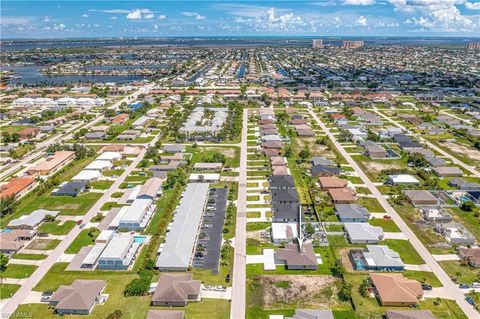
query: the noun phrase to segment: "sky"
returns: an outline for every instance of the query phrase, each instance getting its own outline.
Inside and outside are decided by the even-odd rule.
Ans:
[[[276,1],[185,1],[179,0],[163,1],[44,1],[2,0],[0,11],[0,39],[17,38],[70,38],[93,37],[167,37],[190,36],[441,36],[480,36],[480,0],[364,0]]]

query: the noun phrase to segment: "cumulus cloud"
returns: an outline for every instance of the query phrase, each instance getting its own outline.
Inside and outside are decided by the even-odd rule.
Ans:
[[[356,24],[359,26],[366,27],[368,25],[367,20],[364,16],[361,16],[357,19]]]
[[[124,9],[115,9],[103,10],[91,9],[88,11],[93,12],[100,12],[112,14],[126,14],[126,19],[131,20],[153,19],[155,16],[155,11],[153,11],[147,8],[139,9],[137,8],[135,9],[128,10]]]
[[[87,18],[90,16],[87,14],[82,14],[81,17],[83,18]]]
[[[46,22],[47,23],[51,21],[50,17],[46,16],[43,17],[43,22]]]
[[[472,10],[480,10],[480,2],[473,3],[471,2],[466,2],[465,5],[466,8]]]
[[[158,17],[156,17],[160,20],[162,20],[166,19],[166,15],[158,15]]]
[[[343,4],[348,5],[373,5],[375,2],[375,0],[343,0]]]
[[[278,14],[274,8],[270,8],[265,11],[255,13],[250,16],[241,17],[241,16],[235,18],[235,22],[244,24],[256,30],[261,31],[284,31],[288,32],[297,31],[303,31],[305,27],[311,25],[299,16],[291,12],[289,12],[282,14]]]
[[[9,25],[13,26],[24,25],[30,25],[35,19],[34,17],[14,16],[2,16],[0,20],[0,24],[3,25]]]
[[[184,16],[189,17],[196,18],[194,19],[201,20],[206,19],[206,17],[199,14],[200,13],[194,12],[182,12],[181,14]]]

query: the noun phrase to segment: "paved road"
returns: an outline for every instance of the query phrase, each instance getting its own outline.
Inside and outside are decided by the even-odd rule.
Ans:
[[[448,158],[455,164],[460,166],[468,171],[476,177],[480,177],[480,173],[473,167],[466,164],[455,157],[449,153],[445,151],[428,141],[419,135],[409,130],[405,127],[392,119],[388,116],[385,115],[376,108],[372,110],[383,118],[410,134],[416,138],[422,143],[426,144],[427,146]]]
[[[2,318],[8,318],[27,297],[33,289],[40,281],[61,256],[79,234],[82,230],[76,225],[65,237],[61,242],[49,255],[41,264],[31,276],[25,280],[21,287],[8,301],[4,303],[1,309]],[[114,183],[90,209],[82,218],[83,221],[86,225],[94,217],[105,203],[110,201],[112,194],[118,191],[120,185],[131,173],[137,166],[144,156],[148,147],[154,145],[159,138],[159,135],[146,145],[146,146],[137,156],[124,172]],[[143,87],[140,91],[145,92]]]
[[[359,176],[370,191],[377,199],[385,210],[392,218],[396,224],[405,235],[432,271],[433,271],[447,291],[449,292],[451,299],[455,300],[469,319],[476,319],[480,318],[480,314],[470,305],[465,300],[465,296],[461,290],[453,282],[448,275],[438,263],[399,215],[388,202],[366,175],[363,171],[346,151],[336,138],[313,111],[310,107],[309,112],[317,123],[327,135],[335,146]]]
[[[232,319],[241,319],[245,318],[246,300],[246,216],[247,180],[247,142],[248,120],[248,110],[244,108],[243,115],[243,120],[242,137],[240,159],[240,168],[237,207],[236,230],[235,236],[234,257],[232,292],[232,297],[230,317]]]

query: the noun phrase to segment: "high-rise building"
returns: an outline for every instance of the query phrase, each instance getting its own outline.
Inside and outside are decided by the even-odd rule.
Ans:
[[[343,48],[359,48],[364,46],[364,41],[358,40],[359,41],[345,40],[347,41],[343,41]]]
[[[312,48],[322,48],[323,46],[323,40],[321,39],[313,39],[312,46]]]
[[[480,50],[480,42],[470,42],[467,46],[467,50]]]

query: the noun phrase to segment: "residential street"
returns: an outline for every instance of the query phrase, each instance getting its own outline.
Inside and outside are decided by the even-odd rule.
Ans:
[[[370,191],[380,203],[385,210],[392,218],[400,229],[406,236],[416,250],[424,260],[428,267],[433,271],[450,295],[458,304],[469,319],[475,319],[480,318],[480,314],[469,304],[465,300],[465,296],[455,283],[450,278],[447,274],[412,231],[403,220],[400,216],[379,191],[362,170],[345,150],[335,137],[310,107],[309,112],[316,122],[322,129],[348,163],[355,171]]]
[[[247,197],[247,143],[248,121],[248,110],[244,108],[243,113],[242,141],[241,144],[239,181],[237,205],[236,232],[235,238],[234,257],[232,292],[232,297],[230,317],[232,319],[240,319],[245,318],[246,296],[246,209],[247,205],[246,201]]]

